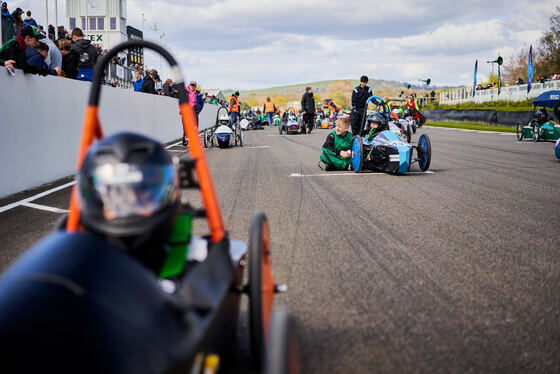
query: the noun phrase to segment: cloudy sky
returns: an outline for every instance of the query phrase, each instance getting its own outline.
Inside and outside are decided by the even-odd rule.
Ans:
[[[479,77],[487,75],[491,68],[485,61],[495,59],[499,52],[505,59],[520,48],[535,44],[542,32],[548,28],[550,15],[558,4],[558,0],[466,0],[458,2],[448,0],[382,1],[283,0],[279,1],[245,0],[128,0],[128,24],[141,29],[141,13],[145,14],[146,39],[154,38],[154,33],[148,26],[156,22],[160,31],[165,31],[165,39],[180,62],[187,80],[195,79],[206,88],[259,88],[321,80],[349,78],[357,79],[363,74],[380,79],[416,82],[430,77],[435,85],[458,85],[471,83],[474,61],[479,58]],[[20,5],[24,10],[32,9],[37,20],[45,16],[45,2],[37,0],[9,1],[10,11]],[[65,21],[65,0],[59,0],[59,17]],[[50,0],[51,18],[54,11],[54,0]]]

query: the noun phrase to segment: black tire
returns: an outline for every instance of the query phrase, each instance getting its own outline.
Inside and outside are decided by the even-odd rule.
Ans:
[[[523,139],[523,131],[524,125],[520,122],[518,122],[516,132],[517,139],[518,141],[522,141]]]
[[[283,125],[284,124],[280,123],[279,128],[279,134],[282,135],[283,129]]]
[[[412,129],[410,125],[411,124],[407,125],[407,142],[409,143],[411,142],[412,130]]]
[[[412,126],[413,134],[415,134],[417,129],[415,122],[414,124],[413,122]]]
[[[243,135],[243,131],[240,126],[239,129],[239,144],[242,148],[243,146],[243,140],[244,142]]]
[[[541,134],[541,130],[539,125],[538,124],[534,124],[533,126],[532,133],[532,139],[534,142],[538,142],[540,140]]]
[[[204,147],[207,148],[208,148],[208,142],[209,144],[208,137],[208,129],[206,129],[205,131],[204,129],[203,136],[204,140],[203,138]]]
[[[68,213],[64,213],[56,220],[54,225],[53,228],[54,231],[65,231],[66,229],[67,224],[68,220]]]
[[[431,143],[429,138],[427,134],[422,134],[418,140],[417,153],[417,157],[419,161],[418,164],[420,168],[423,172],[428,170],[431,162]],[[426,151],[424,152],[421,145],[422,141],[426,143]],[[421,160],[421,159],[425,154],[425,158]]]
[[[238,124],[234,125],[236,126],[234,132],[233,131],[234,141],[234,145],[237,146],[238,144],[239,139],[238,138],[238,129],[239,125]]]
[[[266,361],[266,338],[265,329],[266,321],[263,321],[263,312],[264,304],[262,288],[263,272],[262,264],[263,262],[263,256],[270,256],[270,253],[263,243],[265,235],[265,227],[268,232],[268,225],[266,217],[263,212],[258,211],[253,214],[250,227],[249,250],[249,321],[251,350],[257,372],[262,372]]]
[[[296,334],[296,327],[293,319],[289,313],[283,310],[275,310],[272,315],[269,332],[269,338],[268,353],[265,374],[286,374],[299,373],[299,369],[298,340]]]

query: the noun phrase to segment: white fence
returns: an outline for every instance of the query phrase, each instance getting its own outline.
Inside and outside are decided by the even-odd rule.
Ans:
[[[479,103],[483,102],[503,100],[514,101],[522,101],[530,98],[534,98],[544,92],[552,90],[560,90],[560,80],[532,84],[531,91],[527,95],[527,85],[519,85],[502,87],[500,95],[498,95],[498,89],[477,90],[474,98],[472,95],[472,86],[467,86],[452,90],[443,92],[440,92],[439,104],[455,104],[473,101]]]
[[[91,83],[50,76],[44,77],[26,74],[16,69],[16,76],[11,76],[4,68],[0,68],[0,106],[2,113],[0,117],[0,197],[34,187],[74,173],[86,106]],[[134,131],[153,137],[165,143],[181,137],[183,132],[177,99],[103,86],[101,94],[100,118],[105,134],[109,134],[119,131]],[[216,106],[205,105],[206,114],[201,114],[200,118],[215,123]]]

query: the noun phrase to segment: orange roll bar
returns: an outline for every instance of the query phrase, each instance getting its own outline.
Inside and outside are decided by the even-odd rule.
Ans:
[[[225,230],[217,198],[210,175],[206,158],[202,146],[200,142],[195,113],[192,107],[187,103],[180,104],[180,111],[184,130],[189,142],[191,157],[196,161],[195,165],[201,192],[203,203],[205,208],[212,241],[216,243],[222,240],[225,235]]]

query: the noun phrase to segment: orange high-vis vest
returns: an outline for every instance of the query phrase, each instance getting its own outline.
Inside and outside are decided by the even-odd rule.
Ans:
[[[234,103],[235,104],[231,105],[231,112],[239,112],[239,104],[238,100],[236,96],[232,96],[233,101],[234,99]],[[231,104],[231,99],[230,102]]]
[[[265,103],[265,113],[273,113],[274,111],[274,103],[272,101],[268,101],[266,102]]]

